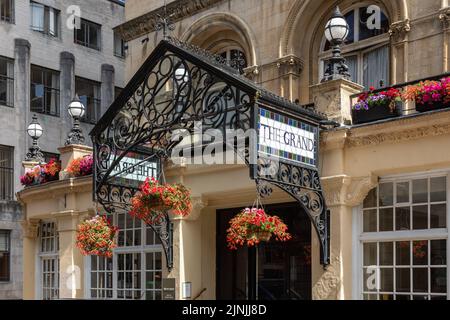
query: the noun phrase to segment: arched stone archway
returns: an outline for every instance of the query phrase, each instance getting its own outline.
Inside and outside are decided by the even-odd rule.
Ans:
[[[231,13],[225,12],[217,12],[215,13],[207,14],[196,21],[185,31],[181,37],[182,41],[193,44],[200,47],[210,49],[214,49],[215,44],[219,41],[224,41],[230,43],[235,43],[240,45],[246,54],[249,66],[257,66],[259,59],[257,51],[257,40],[249,25],[239,17]]]

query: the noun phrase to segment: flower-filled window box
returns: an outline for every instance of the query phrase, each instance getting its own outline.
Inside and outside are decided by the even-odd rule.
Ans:
[[[118,228],[110,224],[106,217],[97,215],[91,219],[85,221],[78,226],[76,237],[76,245],[80,250],[83,255],[95,255],[110,258],[113,256],[113,250],[116,246],[114,238],[118,230]]]
[[[24,175],[20,177],[20,181],[23,186],[26,187],[43,184],[49,182],[59,180],[59,175],[61,168],[59,161],[55,160],[56,159],[51,159],[47,164],[37,165],[31,169],[27,169]]]
[[[403,98],[408,101],[415,101],[416,107],[417,112],[424,112],[441,109],[445,108],[450,107],[450,77],[446,77],[438,81],[424,81],[417,84],[408,87],[403,94]]]
[[[93,163],[94,163],[92,155],[88,155],[83,157],[77,158],[71,161],[68,166],[66,170],[72,177],[80,177],[90,175],[93,173]]]
[[[190,196],[190,192],[186,187],[181,184],[162,184],[153,178],[147,178],[145,182],[141,185],[140,190],[132,199],[131,202],[132,207],[129,213],[130,215],[143,221],[147,224],[158,224],[167,210],[176,215],[182,216],[186,216],[190,214],[192,210],[192,205]]]
[[[352,114],[353,124],[360,124],[385,119],[396,117],[401,114],[401,95],[399,89],[391,88],[387,90],[375,93],[373,87],[371,87],[369,92],[366,92],[360,95],[356,104],[352,106]]]
[[[291,239],[291,235],[287,232],[288,228],[279,217],[268,215],[263,209],[255,208],[246,208],[230,220],[230,227],[227,231],[227,245],[230,250],[236,250],[238,246],[242,246],[246,245],[250,247],[257,245],[261,242],[265,242],[270,240],[274,236],[277,241],[287,241]]]

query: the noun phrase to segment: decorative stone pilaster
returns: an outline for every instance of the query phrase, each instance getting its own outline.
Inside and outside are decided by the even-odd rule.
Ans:
[[[114,100],[115,84],[114,80],[115,76],[115,70],[113,66],[104,63],[101,67],[101,114],[100,116],[104,114],[108,109]]]
[[[339,79],[321,83],[310,87],[310,93],[313,98],[313,101],[318,111],[327,115],[330,120],[333,120],[339,123],[344,123],[351,120],[351,101],[350,96],[362,92],[365,88],[360,85],[344,79]]]
[[[303,70],[304,66],[303,60],[296,56],[291,54],[278,59],[276,63],[280,76],[282,80],[281,87],[281,95],[287,98],[292,101],[296,100],[300,95],[298,89],[299,87],[298,82],[300,75]]]
[[[389,32],[391,39],[392,48],[391,46],[392,76],[391,83],[399,83],[407,81],[408,63],[408,34],[411,29],[410,20],[406,18],[405,20],[396,22],[391,25]]]
[[[450,46],[450,7],[443,7],[439,12],[439,19],[442,25],[443,33],[443,72],[448,72],[450,69],[450,54],[449,50]]]

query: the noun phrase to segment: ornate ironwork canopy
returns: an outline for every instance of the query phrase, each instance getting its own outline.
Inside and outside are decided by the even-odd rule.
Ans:
[[[250,168],[250,177],[255,180],[259,192],[263,197],[271,194],[270,184],[278,187],[290,194],[299,204],[299,211],[304,211],[311,219],[321,243],[321,262],[326,266],[329,262],[329,243],[327,210],[320,182],[317,165],[319,124],[326,118],[310,108],[302,107],[265,90],[241,75],[239,71],[228,66],[223,58],[193,46],[169,38],[162,40],[101,119],[90,134],[93,142],[95,164],[93,197],[108,213],[130,209],[130,200],[138,190],[140,180],[132,178],[135,171],[144,164],[151,163],[158,177],[163,171],[163,165],[180,141],[174,138],[176,132],[183,130],[192,133],[200,122],[203,131],[210,129],[219,130],[225,138],[228,130],[261,130],[262,121],[277,121],[283,126],[291,126],[306,133],[314,145],[307,157],[279,150],[261,145],[259,136],[257,144],[252,144],[250,139],[245,140],[244,148],[239,148],[233,143],[234,150],[243,158]],[[161,239],[166,255],[168,268],[172,269],[172,230],[168,213],[160,224],[152,227]],[[253,150],[258,157],[255,162],[250,159]],[[149,175],[145,169],[140,175]]]

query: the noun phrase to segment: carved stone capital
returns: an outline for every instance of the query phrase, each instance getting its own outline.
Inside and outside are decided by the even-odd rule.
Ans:
[[[351,207],[357,206],[361,204],[371,189],[377,186],[378,181],[378,177],[372,174],[366,177],[359,177],[355,178],[343,175],[322,178],[322,187],[324,191],[325,199],[328,207],[343,205]]]
[[[244,69],[243,72],[244,72],[244,76],[248,78],[253,81],[259,74],[260,73],[259,66],[257,66],[256,65]]]
[[[445,7],[447,8],[442,8],[439,12],[439,13],[438,17],[442,24],[442,28],[447,31],[448,30],[450,29],[450,7]]]
[[[405,19],[407,20],[399,21],[395,22],[391,24],[389,31],[389,33],[392,39],[396,42],[400,42],[405,40],[408,32],[411,30],[410,19]]]
[[[21,221],[21,225],[23,230],[23,236],[24,238],[37,239],[38,235],[38,230],[40,222],[40,219],[28,219],[30,220],[25,220]]]
[[[282,74],[292,74],[298,76],[300,75],[304,68],[304,61],[300,58],[292,54],[285,56],[278,59],[276,63],[277,67],[281,70]]]

